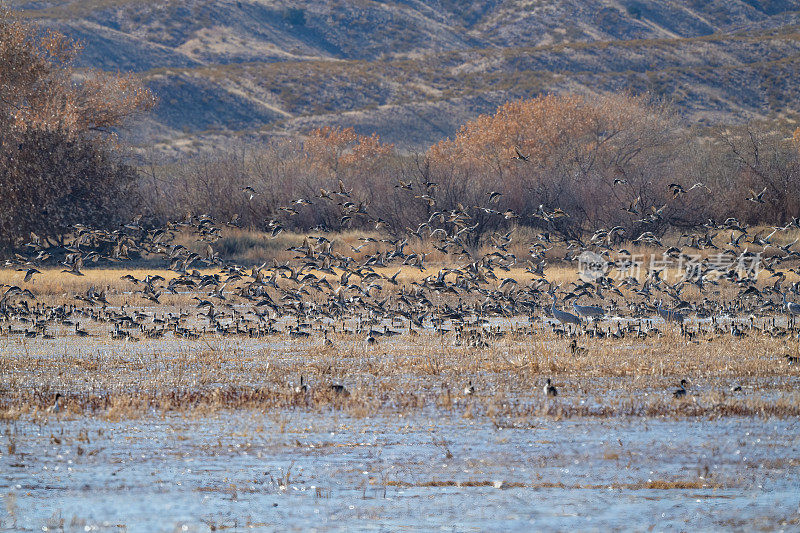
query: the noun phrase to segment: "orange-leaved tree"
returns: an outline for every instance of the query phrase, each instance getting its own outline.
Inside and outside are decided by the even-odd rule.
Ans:
[[[385,207],[387,196],[394,194],[392,178],[395,174],[396,156],[393,145],[381,142],[378,134],[366,135],[358,134],[352,127],[344,128],[327,126],[310,131],[303,143],[304,157],[303,166],[306,173],[301,193],[320,200],[313,209],[315,225],[322,225],[330,229],[343,229],[353,227],[367,227],[378,218],[372,208],[378,204]],[[334,195],[332,201],[322,197],[327,191]]]
[[[432,147],[428,155],[434,180],[439,183],[437,200],[441,207],[450,208],[457,198],[465,206],[487,206],[503,213],[510,211],[510,217],[519,223],[551,227],[577,235],[581,230],[604,224],[636,225],[636,216],[622,209],[639,197],[639,209],[649,210],[663,200],[661,183],[668,174],[669,158],[665,156],[664,146],[674,141],[675,125],[668,107],[642,96],[623,94],[595,95],[560,95],[548,94],[533,99],[513,101],[500,106],[494,114],[481,116],[463,126],[454,138],[445,140]],[[483,229],[491,229],[507,222],[510,218],[477,210],[476,216]],[[544,214],[554,212],[558,207],[570,216],[549,220]],[[491,192],[502,193],[493,205],[486,204]]]
[[[136,176],[135,169],[121,162],[115,150],[114,132],[130,118],[153,107],[155,100],[154,95],[132,76],[76,68],[75,60],[81,49],[79,44],[58,32],[42,28],[3,8],[0,12],[0,233],[4,246],[14,246],[34,232],[46,239],[59,238],[78,222],[102,227],[114,223],[130,203],[129,195]]]

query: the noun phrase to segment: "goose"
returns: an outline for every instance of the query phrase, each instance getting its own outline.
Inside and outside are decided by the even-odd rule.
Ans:
[[[543,388],[543,393],[544,391],[545,396],[550,396],[555,397],[559,394],[555,386],[551,384],[551,380],[552,379],[548,378]]]
[[[304,382],[304,377],[305,376],[301,375],[300,380],[300,384],[294,387],[294,392],[297,394],[301,394],[307,392],[308,388],[306,384]]]
[[[466,387],[465,385],[464,392],[465,395],[470,395],[474,394],[475,390],[475,389],[471,381],[471,379]]]
[[[766,202],[763,200],[763,196],[767,190],[767,187],[764,187],[764,188],[761,192],[756,194],[752,189],[750,190],[751,194],[751,196],[746,199],[751,202],[764,204]]]
[[[682,379],[679,384],[679,388],[673,392],[674,398],[679,399],[685,398],[687,394],[686,387],[688,383],[686,379]]]
[[[46,412],[49,413],[58,414],[60,411],[60,401],[61,397],[62,397],[60,393],[57,393],[55,397],[54,404],[50,406],[46,409]]]
[[[573,339],[570,345],[570,349],[573,355],[583,355],[587,352],[587,348],[579,346],[578,347],[577,340],[578,339]]]
[[[41,274],[41,272],[37,269],[32,267],[27,269],[23,268],[18,268],[17,271],[24,271],[25,273],[24,280],[22,281],[27,282],[28,282],[32,280],[34,275],[37,274]]]
[[[330,386],[330,390],[334,392],[334,393],[338,395],[339,394],[344,396],[348,396],[351,394],[347,390],[344,385],[338,384],[331,384]]]
[[[85,330],[80,328],[80,323],[76,322],[75,326],[75,330],[76,336],[81,337],[87,337],[91,335]]]

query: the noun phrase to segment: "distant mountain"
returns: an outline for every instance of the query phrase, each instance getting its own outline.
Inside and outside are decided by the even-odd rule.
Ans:
[[[58,29],[84,43],[83,65],[112,70],[132,70],[140,73],[162,100],[156,111],[128,135],[133,142],[177,153],[215,146],[237,136],[265,136],[301,133],[325,124],[351,126],[364,133],[378,132],[382,138],[403,148],[420,149],[454,133],[460,124],[510,99],[562,91],[591,92],[611,90],[647,91],[670,99],[693,124],[733,123],[750,118],[794,120],[800,98],[800,0],[560,0],[399,1],[339,0],[331,2],[244,0],[153,0],[65,0],[12,3],[12,7],[44,25]]]

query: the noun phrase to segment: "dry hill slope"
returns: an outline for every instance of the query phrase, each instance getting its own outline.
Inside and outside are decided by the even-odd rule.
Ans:
[[[800,0],[561,0],[484,0],[467,4],[453,0],[384,2],[347,0],[324,2],[240,0],[226,1],[184,0],[137,2],[130,0],[45,1],[11,4],[42,23],[59,29],[85,43],[84,65],[140,72],[161,98],[159,109],[130,135],[135,142],[184,151],[222,142],[230,137],[297,133],[322,124],[354,125],[362,132],[378,131],[382,137],[405,148],[421,148],[454,132],[460,123],[511,98],[528,97],[547,91],[593,91],[626,89],[651,92],[672,99],[690,120],[706,123],[739,121],[749,117],[790,118],[795,114],[800,46]]]

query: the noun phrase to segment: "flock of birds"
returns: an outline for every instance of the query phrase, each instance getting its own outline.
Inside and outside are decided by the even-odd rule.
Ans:
[[[800,227],[800,219],[768,232],[755,232],[732,217],[720,223],[712,221],[682,234],[675,245],[665,246],[652,230],[626,238],[623,227],[597,229],[588,240],[562,236],[555,228],[557,219],[568,216],[563,210],[540,207],[534,215],[542,228],[534,240],[523,244],[528,256],[517,258],[514,230],[484,236],[483,253],[467,243],[477,241],[474,210],[506,220],[519,219],[520,214],[492,209],[501,193],[490,192],[484,206],[439,209],[432,182],[396,184],[430,205],[430,219],[402,235],[364,236],[349,251],[330,234],[309,235],[288,250],[294,258],[247,268],[222,259],[218,243],[226,227],[238,226],[238,218],[222,224],[209,215],[194,216],[160,227],[144,226],[140,215],[114,231],[77,225],[69,241],[60,245],[31,233],[30,241],[4,264],[25,273],[21,285],[0,285],[0,335],[53,338],[52,327],[69,327],[80,338],[97,335],[80,324],[108,324],[111,338],[128,341],[171,335],[192,340],[207,335],[259,337],[277,335],[306,339],[318,333],[327,346],[331,332],[361,336],[369,347],[397,334],[451,334],[454,344],[480,349],[508,333],[536,335],[538,323],[571,340],[572,355],[586,353],[576,340],[582,336],[619,338],[663,335],[658,317],[677,326],[688,341],[712,340],[722,335],[744,336],[758,334],[787,339],[800,337],[794,318],[800,314],[800,305],[788,297],[798,293],[799,283],[786,283],[787,272],[799,273],[784,264],[800,257],[793,243],[778,245],[775,236]],[[76,302],[49,305],[39,300],[34,287],[44,265],[60,263],[63,275],[82,276],[87,266],[161,257],[175,276],[123,274],[131,289],[123,293],[124,304],[111,305],[109,288],[95,287],[74,296]],[[604,274],[589,280],[579,279],[564,287],[546,278],[547,259],[573,266],[587,250],[602,258]],[[634,256],[624,243],[640,245],[677,264],[691,262],[694,270],[668,282],[665,263],[645,269],[641,277],[616,275],[628,271]],[[333,202],[341,209],[342,223],[361,216],[382,228],[383,221],[370,215],[368,207],[340,182],[337,191],[322,190],[314,201]],[[759,286],[756,274],[737,267],[742,261],[757,259],[769,282]],[[279,209],[287,218],[313,203],[301,198]],[[446,255],[451,264],[433,267],[425,262],[432,248]],[[278,218],[265,223],[274,239],[286,225]],[[637,221],[646,226],[663,216],[663,206]],[[163,305],[165,298],[181,295],[192,304]],[[542,390],[547,397],[559,394],[549,379]],[[177,237],[192,234],[194,245],[176,244]],[[675,197],[689,193],[677,183],[669,185]],[[399,276],[404,270],[419,273],[404,284]],[[528,317],[523,321],[491,322],[498,317]],[[241,190],[250,200],[259,192],[248,186]],[[766,190],[747,199],[761,203]],[[690,287],[696,292],[692,301],[683,295]],[[640,215],[637,198],[628,209]],[[686,396],[684,381],[674,397]],[[797,356],[786,354],[788,364],[797,364]],[[381,271],[388,266],[398,268],[392,275]],[[476,391],[470,381],[464,394]],[[346,392],[343,386],[333,385],[335,392]],[[299,392],[308,387],[301,378]],[[712,261],[711,253],[726,261]],[[691,315],[709,320],[688,320]],[[789,315],[785,323],[776,316]],[[688,191],[706,186],[698,183]]]

